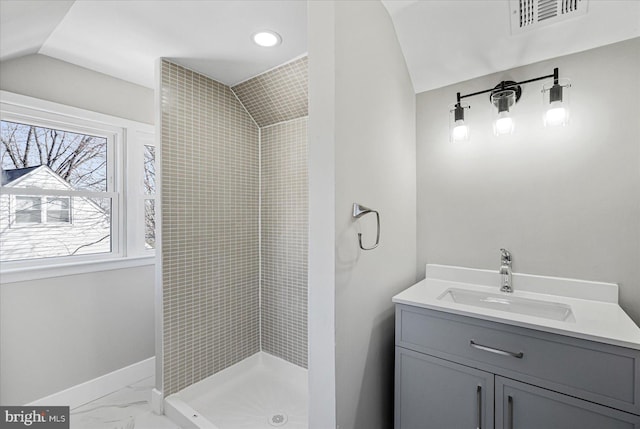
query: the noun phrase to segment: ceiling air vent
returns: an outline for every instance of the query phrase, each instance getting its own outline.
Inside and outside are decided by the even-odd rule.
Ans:
[[[510,0],[511,34],[516,34],[535,29],[542,26],[552,24],[580,16],[585,15],[587,11],[588,0]]]

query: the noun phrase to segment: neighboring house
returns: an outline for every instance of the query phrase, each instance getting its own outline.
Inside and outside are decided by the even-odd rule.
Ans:
[[[110,232],[110,217],[108,211],[86,197],[78,196],[46,196],[46,190],[75,190],[72,186],[46,165],[10,170],[2,170],[2,188],[36,188],[45,190],[42,196],[36,195],[2,194],[0,198],[0,260],[4,261],[109,252],[111,247]]]

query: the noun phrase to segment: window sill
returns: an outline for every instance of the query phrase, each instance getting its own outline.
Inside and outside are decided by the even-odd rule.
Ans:
[[[0,271],[1,284],[13,283],[18,282],[50,278],[59,277],[113,270],[153,265],[155,264],[155,256],[143,256],[139,257],[119,258],[94,261],[79,262],[67,264],[49,265],[11,269]]]

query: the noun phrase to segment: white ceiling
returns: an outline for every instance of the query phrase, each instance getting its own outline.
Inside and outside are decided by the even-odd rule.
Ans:
[[[40,53],[149,87],[154,88],[154,65],[157,58],[166,57],[229,85],[233,85],[300,56],[307,52],[307,0],[251,1],[223,0],[79,0],[75,1],[0,0],[0,61],[33,53]],[[589,0],[588,15],[514,36],[510,35],[508,0],[382,0],[392,18],[417,93],[503,70],[640,36],[640,0]],[[258,48],[249,40],[252,33],[265,27],[281,33],[284,43],[273,49]]]
[[[37,53],[40,48],[65,15],[74,2],[73,0],[45,1],[34,1],[0,1],[0,60],[4,60]]]
[[[510,32],[510,21],[509,2],[505,0],[428,0],[418,1],[382,0],[391,16],[417,93],[500,71],[640,36],[640,0],[589,0],[587,15],[512,36]]]
[[[78,0],[74,2],[42,1],[38,2],[1,0],[0,5],[3,18],[0,36],[0,60],[14,57],[17,50],[25,54],[37,52],[145,86],[153,88],[156,58],[165,57],[229,85],[233,85],[304,54],[307,46],[307,34],[306,1],[214,1],[162,0],[96,1]],[[272,29],[282,36],[282,44],[274,48],[260,48],[249,39],[253,33],[263,29]],[[5,19],[14,33],[13,40],[6,40],[5,23]],[[44,4],[56,10],[56,14],[38,8]],[[43,23],[48,24],[35,35],[30,34]],[[43,19],[32,22],[34,12]],[[65,12],[61,4],[53,7],[58,3],[69,3]],[[32,7],[31,3],[40,3],[39,7]]]

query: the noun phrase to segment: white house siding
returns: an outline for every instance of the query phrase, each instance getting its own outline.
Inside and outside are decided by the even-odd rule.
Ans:
[[[41,258],[109,252],[111,247],[110,232],[110,216],[99,207],[89,200],[83,197],[71,197],[70,201],[71,209],[71,223],[46,224],[43,212],[42,217],[42,223],[26,224],[15,224],[15,195],[9,195],[3,194],[0,199],[0,257],[1,261]],[[6,185],[7,188],[41,188],[57,190],[71,190],[73,189],[46,166],[35,170],[24,176]]]

